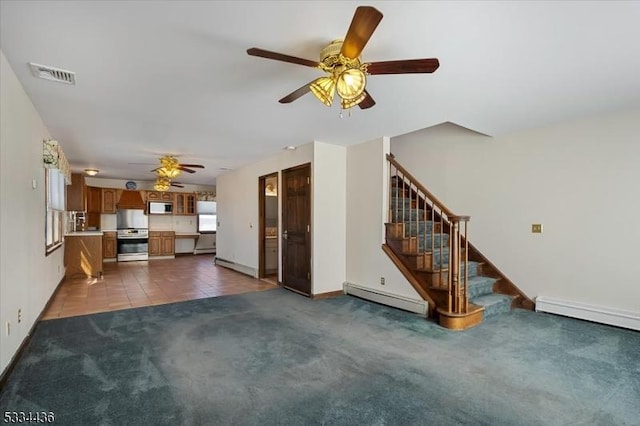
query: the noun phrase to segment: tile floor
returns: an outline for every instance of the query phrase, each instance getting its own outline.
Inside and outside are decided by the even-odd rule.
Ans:
[[[259,291],[279,287],[273,282],[265,282],[213,264],[213,255],[198,255],[196,256],[179,256],[174,259],[155,260],[140,262],[117,262],[104,264],[104,273],[102,279],[90,278],[79,276],[68,278],[60,285],[42,319],[62,318],[100,312],[110,311],[225,295]]]

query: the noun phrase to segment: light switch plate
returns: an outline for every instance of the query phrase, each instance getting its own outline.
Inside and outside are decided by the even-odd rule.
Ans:
[[[542,224],[532,224],[531,231],[533,233],[542,233],[543,229],[543,228]]]

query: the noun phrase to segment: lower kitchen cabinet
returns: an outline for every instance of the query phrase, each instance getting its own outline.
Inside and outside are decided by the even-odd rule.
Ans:
[[[175,235],[174,231],[149,231],[148,246],[149,256],[173,256],[175,253]]]
[[[103,272],[102,232],[79,232],[65,235],[65,242],[64,263],[66,270],[65,276],[70,277],[77,275],[83,275],[89,277],[101,277]]]
[[[117,255],[117,243],[116,232],[106,231],[103,235],[103,259],[116,259]]]

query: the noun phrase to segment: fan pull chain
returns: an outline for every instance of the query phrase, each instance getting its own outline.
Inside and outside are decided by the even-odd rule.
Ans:
[[[342,119],[344,118],[343,109],[340,109],[339,118]],[[352,114],[351,112],[352,108],[348,108],[348,113],[347,118],[350,118]]]

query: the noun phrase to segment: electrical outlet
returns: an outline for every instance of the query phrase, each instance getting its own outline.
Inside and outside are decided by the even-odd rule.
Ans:
[[[17,314],[17,322],[20,323],[21,323],[22,317],[21,309],[19,307]]]
[[[531,232],[534,233],[542,233],[543,229],[543,228],[542,224],[532,224]]]
[[[10,334],[10,323],[8,320],[6,323],[6,335],[9,336]]]
[[[381,285],[385,285],[385,278],[383,277],[380,278],[380,283]]]

